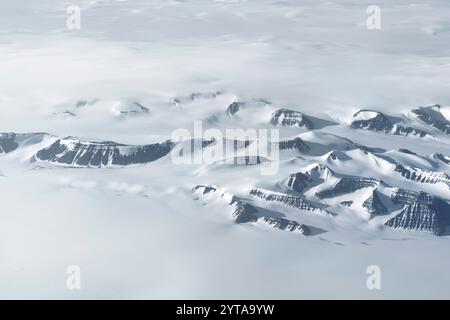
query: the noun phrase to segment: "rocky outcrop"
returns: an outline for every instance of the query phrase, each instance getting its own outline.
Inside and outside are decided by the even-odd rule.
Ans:
[[[374,188],[378,186],[381,182],[380,180],[371,178],[357,177],[344,177],[339,179],[339,180],[332,188],[316,193],[316,196],[322,199],[335,197],[346,194],[351,193],[364,188]]]
[[[14,133],[0,133],[0,154],[3,153],[8,153],[18,148],[19,144],[15,141],[16,139],[16,134]]]
[[[259,198],[268,202],[276,202],[288,207],[291,207],[300,210],[317,213],[321,213],[329,215],[334,215],[334,214],[323,209],[313,204],[301,196],[278,193],[268,191],[256,188],[255,188],[250,191],[250,195]]]
[[[198,185],[193,188],[193,192],[198,193],[202,194],[200,195],[205,195],[211,193],[217,192],[218,190],[218,188],[214,186]]]
[[[227,204],[233,208],[232,214],[234,221],[238,224],[253,223],[258,222],[274,228],[286,231],[298,233],[302,234],[306,236],[312,235],[312,227],[294,221],[279,217],[266,216],[259,212],[257,208],[245,200],[226,193],[213,186],[198,185],[193,188],[194,193],[203,197],[214,197],[217,199],[223,199]],[[231,199],[228,203],[228,199]]]
[[[308,236],[312,234],[311,230],[309,226],[303,224],[299,224],[298,222],[282,218],[264,217],[258,220],[259,221],[277,229],[284,230],[291,232],[303,234],[303,235]]]
[[[314,180],[308,175],[301,172],[297,172],[299,173],[293,174],[288,178],[287,186],[290,188],[294,191],[299,192],[297,193],[302,193],[308,189],[312,186],[313,186],[313,182]]]
[[[205,93],[200,92],[196,92],[189,94],[191,95],[183,96],[179,96],[175,98],[173,98],[172,103],[174,105],[178,107],[182,105],[188,104],[196,101],[203,100],[207,100],[216,99],[219,95],[223,94],[222,93],[218,91],[216,92],[203,92]]]
[[[280,126],[299,127],[303,127],[309,129],[313,129],[313,124],[309,118],[300,112],[287,109],[280,109],[275,111],[272,115],[271,122],[273,125]]]
[[[353,119],[350,126],[355,129],[360,129],[380,132],[389,133],[389,134],[406,136],[411,135],[416,135],[420,137],[424,137],[430,134],[420,129],[415,128],[402,125],[392,118],[387,116],[380,112],[368,110],[361,110],[354,114]]]
[[[12,152],[18,149],[19,147],[33,145],[42,142],[45,137],[52,137],[45,133],[0,133],[0,154]]]
[[[399,205],[405,205],[410,203],[417,197],[417,193],[413,191],[399,188],[397,188],[391,195],[390,197],[394,204]]]
[[[412,110],[411,112],[419,119],[425,123],[446,134],[450,134],[450,122],[442,114],[440,110],[442,106],[436,105],[432,106],[426,107],[420,107]]]
[[[234,102],[230,104],[227,108],[227,111],[226,111],[229,116],[233,116],[239,112],[242,108],[246,108],[249,107],[258,109],[258,108],[267,106],[271,105],[271,103],[265,100],[261,99],[256,99],[246,102]]]
[[[386,214],[388,211],[381,201],[378,192],[374,189],[371,196],[363,202],[363,208],[369,213],[371,218],[377,216]]]
[[[150,113],[150,109],[146,107],[140,103],[136,101],[124,101],[117,104],[113,107],[113,111],[118,115],[133,115],[146,114]]]
[[[406,179],[414,181],[421,183],[433,184],[442,183],[446,185],[450,188],[450,177],[446,173],[424,170],[418,168],[414,168],[398,164],[395,168],[395,171],[398,172]]]
[[[341,205],[345,207],[350,207],[352,206],[354,202],[350,200],[351,201],[344,201],[340,202]]]
[[[385,225],[393,228],[397,228],[432,232],[437,235],[442,235],[450,224],[450,205],[442,199],[435,197],[423,192],[418,193],[410,191],[398,190],[393,196],[393,200],[399,203],[405,204],[405,205],[401,212],[393,218],[387,221]]]
[[[334,176],[334,172],[326,166],[318,164],[315,164],[308,167],[302,169],[302,171],[296,173],[289,176],[286,185],[292,190],[298,193],[302,193],[311,187],[318,185],[322,183],[329,178]]]
[[[59,116],[63,116],[74,117],[78,116],[79,111],[83,111],[81,110],[86,108],[94,106],[98,101],[97,99],[93,99],[91,100],[78,100],[73,102],[69,104],[63,104],[56,107],[57,111],[53,112],[54,115]]]
[[[301,171],[297,173],[290,175],[286,183],[287,187],[294,191],[298,193],[302,193],[308,189],[314,186],[318,185],[322,183],[329,178],[334,176],[334,172],[326,166],[318,164],[313,165],[305,168]]]
[[[311,149],[310,148],[301,138],[298,137],[290,140],[279,141],[278,146],[280,151],[289,150],[295,150],[301,152],[307,152]]]
[[[256,208],[249,204],[235,197],[233,197],[231,202],[230,205],[234,207],[234,210],[232,214],[235,219],[235,222],[239,224],[244,223],[255,222],[259,219],[258,218],[256,214],[258,212]]]
[[[63,139],[59,139],[48,147],[37,152],[31,161],[40,161],[64,165],[82,167],[91,167],[124,166],[136,164],[143,164],[157,160],[167,155],[173,147],[173,143],[169,141],[148,145],[134,146],[118,144],[113,142],[95,142],[83,141],[73,138],[67,138]]]
[[[432,157],[435,159],[440,161],[448,165],[449,163],[450,165],[450,157],[446,156],[442,155],[444,154],[438,153],[434,153]]]

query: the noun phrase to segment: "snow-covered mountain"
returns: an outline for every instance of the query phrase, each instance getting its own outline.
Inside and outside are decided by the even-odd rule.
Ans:
[[[138,146],[130,146],[119,144],[112,142],[96,142],[84,141],[71,137],[59,139],[47,147],[38,151],[31,159],[32,162],[46,162],[70,166],[89,167],[127,166],[127,165],[148,163],[159,159],[167,155],[170,151],[173,144],[169,141],[155,144]]]
[[[267,224],[282,230],[300,232],[310,235],[309,228],[296,221],[283,218],[283,210],[277,211],[270,207],[272,203],[299,210],[300,214],[319,213],[335,217],[346,214],[345,210],[353,210],[368,221],[377,216],[377,228],[388,227],[409,230],[426,231],[439,235],[446,235],[450,226],[450,180],[447,156],[437,153],[428,157],[419,155],[406,149],[412,143],[409,134],[424,132],[413,128],[393,125],[393,116],[387,116],[375,111],[360,111],[356,113],[350,126],[334,124],[350,131],[364,129],[374,131],[374,135],[383,134],[402,134],[406,148],[398,151],[376,148],[369,140],[367,145],[357,144],[346,138],[329,134],[326,127],[314,134],[314,124],[300,112],[283,109],[272,112],[272,126],[281,128],[295,126],[304,127],[310,131],[306,134],[282,139],[276,143],[280,153],[280,159],[268,159],[252,147],[257,141],[250,137],[240,143],[236,140],[231,142],[231,151],[240,145],[240,153],[248,155],[235,157],[231,162],[227,159],[230,149],[225,148],[223,157],[214,163],[215,170],[210,172],[203,170],[202,178],[208,183],[209,176],[213,176],[217,169],[230,172],[242,170],[242,166],[259,166],[267,162],[277,162],[281,172],[295,171],[275,183],[266,182],[254,174],[243,174],[246,180],[253,179],[264,186],[253,185],[245,194],[238,190],[220,191],[217,187],[194,186],[194,192],[203,196],[214,194],[221,198],[225,197],[233,211],[232,215],[237,223]],[[219,143],[215,140],[203,140],[197,149],[190,148],[196,144],[195,140],[176,142],[170,140],[146,145],[126,145],[113,142],[97,142],[68,137],[49,140],[49,145],[38,149],[29,159],[30,165],[34,163],[86,168],[118,168],[133,165],[144,165],[163,158],[170,163],[172,149],[179,149],[184,153],[201,154],[210,153]],[[41,143],[44,134],[25,134],[1,133],[0,138],[1,153],[11,153],[27,145]],[[233,117],[245,111],[246,118],[267,109],[273,103],[262,99],[253,99],[250,103],[236,102],[223,106],[225,113]],[[437,128],[442,134],[435,132],[429,138],[449,141],[441,126],[443,115],[435,121],[419,119],[432,131]],[[440,111],[434,106],[429,108],[413,109],[411,113],[417,114],[417,110]],[[364,166],[368,169],[363,177],[358,173]],[[417,141],[426,136],[418,133]],[[432,191],[434,186],[439,187],[439,192]],[[274,212],[269,215],[263,215],[269,210]],[[258,206],[251,203],[258,199]],[[268,123],[260,123],[264,128]],[[226,139],[221,144],[228,145]],[[243,119],[236,119],[240,124]]]

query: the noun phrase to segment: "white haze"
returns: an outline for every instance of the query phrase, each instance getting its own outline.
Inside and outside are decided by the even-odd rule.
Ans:
[[[179,127],[192,128],[193,121],[202,115],[187,110],[189,117],[173,115],[170,100],[196,92],[225,92],[223,100],[204,104],[202,110],[216,111],[234,99],[266,98],[278,106],[288,106],[322,118],[347,121],[357,108],[369,106],[399,114],[413,107],[438,103],[450,106],[450,3],[445,0],[422,1],[382,0],[376,2],[382,9],[382,31],[369,31],[366,27],[366,9],[373,1],[222,0],[162,1],[79,1],[82,8],[82,30],[66,30],[66,8],[72,1],[41,0],[25,1],[1,0],[0,8],[0,132],[46,132],[59,136],[71,136],[136,144],[159,140]],[[205,181],[193,174],[200,168],[176,168],[164,161],[139,167],[122,169],[64,169],[32,170],[26,161],[28,154],[0,158],[0,218],[0,298],[178,298],[450,298],[450,263],[449,238],[396,230],[330,230],[321,237],[306,237],[243,225],[236,225],[220,207],[202,205],[193,201],[189,190],[196,182],[238,187],[238,178],[249,184],[238,171],[210,177],[213,181]],[[124,119],[111,112],[111,106],[127,99],[135,99],[151,109],[148,117]],[[77,100],[95,101],[96,107],[75,118],[55,117],[54,112],[72,105]],[[69,291],[66,287],[66,269],[67,265],[80,265],[82,272],[82,291]],[[366,286],[366,267],[378,264],[382,270],[382,291],[369,291]],[[424,145],[416,148],[428,155],[436,146]],[[397,140],[393,139],[384,147],[397,148]],[[364,139],[364,135],[353,133],[352,140]]]

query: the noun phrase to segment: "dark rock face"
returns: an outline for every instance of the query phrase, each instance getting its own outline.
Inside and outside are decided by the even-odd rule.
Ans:
[[[241,102],[234,102],[228,106],[227,110],[227,114],[231,116],[232,115],[236,114],[240,109],[245,104]]]
[[[269,202],[277,202],[286,206],[294,208],[305,211],[329,214],[329,215],[333,215],[333,214],[311,203],[307,200],[299,196],[283,194],[269,193],[265,191],[258,189],[252,189],[250,192],[251,195],[259,198]]]
[[[378,193],[375,189],[371,195],[368,199],[364,201],[363,205],[362,205],[370,215],[372,217],[386,214],[388,211],[386,207],[384,206],[379,197]]]
[[[415,114],[420,120],[446,134],[450,134],[450,122],[444,117],[440,111],[441,106],[437,105],[427,107],[420,107],[412,110],[411,112]]]
[[[399,190],[394,197],[398,201],[402,202],[406,205],[399,214],[385,223],[385,225],[393,228],[397,228],[417,230],[432,232],[437,235],[442,235],[447,227],[450,226],[450,206],[447,202],[423,192],[417,193],[409,191]]]
[[[395,124],[393,129],[392,134],[397,135],[401,135],[405,136],[412,135],[417,135],[421,137],[424,137],[430,134],[422,130],[410,127],[406,127],[401,125]]]
[[[393,128],[393,123],[384,115],[382,113],[368,110],[361,110],[355,113],[353,117],[358,119],[354,120],[351,124],[351,128],[357,128],[369,130],[374,131],[383,131],[390,132]],[[366,116],[359,119],[358,116],[363,116],[366,115]]]
[[[151,110],[142,104],[136,101],[123,101],[118,104],[118,105],[114,106],[114,109],[117,114],[124,116],[136,115],[145,114],[149,114]]]
[[[290,175],[287,182],[287,187],[294,191],[298,193],[302,193],[308,189],[314,186],[318,185],[322,183],[329,177],[334,176],[334,172],[326,166],[321,165],[317,164],[305,171]]]
[[[307,236],[311,235],[311,231],[309,226],[303,224],[299,224],[298,222],[281,218],[265,217],[261,218],[263,222],[275,228],[292,232],[297,232]]]
[[[283,151],[284,150],[296,150],[300,152],[307,152],[311,149],[310,148],[301,138],[297,137],[297,138],[290,140],[280,141],[278,145],[279,149],[279,150]]]
[[[397,189],[391,196],[391,200],[392,200],[394,204],[401,205],[405,205],[411,203],[417,197],[417,193],[413,191],[402,189]]]
[[[399,152],[412,155],[417,155],[416,153],[409,150],[410,149],[405,149],[401,148],[397,150],[399,151]]]
[[[70,117],[77,117],[80,110],[83,109],[93,106],[98,100],[96,99],[92,99],[94,100],[78,100],[64,107],[68,109],[62,110],[57,110],[52,114],[58,116],[60,115]]]
[[[207,194],[211,192],[215,192],[218,191],[216,187],[210,186],[198,185],[193,188],[193,191],[201,191],[203,196],[204,195]]]
[[[202,139],[202,148],[206,148],[206,147],[215,145],[216,144],[216,140],[213,138],[211,139]]]
[[[344,177],[339,180],[335,186],[330,189],[326,190],[316,193],[316,196],[322,199],[336,197],[345,194],[354,192],[361,189],[370,187],[373,188],[377,187],[381,182],[380,180],[371,178],[355,177]]]
[[[75,108],[82,108],[86,107],[89,103],[89,101],[83,100],[79,100],[75,102]]]
[[[311,187],[313,182],[313,179],[308,175],[300,172],[290,176],[287,183],[287,186],[293,190],[299,193],[301,193],[305,191]]]
[[[308,129],[313,129],[313,123],[304,115],[300,112],[287,109],[279,109],[272,114],[271,123],[277,126],[289,126],[304,127]]]
[[[26,146],[41,143],[45,137],[50,135],[43,133],[18,133],[20,134],[12,133],[0,133],[0,154],[4,153],[8,153],[16,150],[21,146]]]
[[[197,92],[191,94],[190,97],[192,101],[198,100],[201,99],[214,99],[218,97],[218,96],[222,94],[222,92],[218,91],[214,92],[209,92],[205,93]]]
[[[241,224],[259,222],[263,223],[271,227],[286,231],[300,233],[306,236],[312,235],[312,227],[301,224],[295,221],[277,217],[266,216],[260,213],[257,208],[247,202],[247,200],[232,196],[229,205],[233,207],[232,215],[236,224]],[[197,194],[204,196],[212,193],[219,198],[224,198],[226,194],[213,186],[198,185],[193,188],[193,191]]]
[[[76,117],[78,115],[71,111],[65,111],[60,114],[72,117]]]
[[[254,207],[246,202],[245,202],[234,197],[230,204],[234,206],[233,216],[235,219],[236,223],[248,223],[260,221],[274,228],[291,232],[297,232],[307,236],[311,235],[311,231],[309,227],[305,225],[301,224],[296,221],[275,217],[257,217],[258,210]]]
[[[259,211],[254,207],[241,199],[235,196],[231,196],[231,201],[227,204],[233,207],[233,212],[232,214],[234,218],[236,223],[240,224],[245,223],[256,222],[258,219],[257,212]],[[193,192],[202,196],[213,194],[218,198],[223,198],[227,195],[225,193],[214,186],[198,185],[193,188]]]
[[[149,108],[148,108],[144,106],[138,102],[133,102],[129,105],[125,106],[122,108],[119,107],[119,113],[123,115],[128,115],[135,114],[133,115],[140,114],[147,114],[150,112]]]
[[[412,135],[417,135],[421,137],[428,135],[428,133],[422,130],[416,128],[408,127],[393,122],[390,118],[379,112],[368,110],[360,110],[354,115],[354,119],[351,124],[351,128],[368,130],[381,132],[388,133],[395,135],[401,135],[405,136]]]
[[[437,153],[433,155],[433,159],[434,158],[443,162],[446,164],[450,164],[450,157],[447,157],[442,154],[438,153]]]
[[[371,195],[363,202],[362,207],[370,214],[370,218],[377,216],[390,214],[401,208],[400,214],[386,222],[386,226],[397,228],[430,231],[438,235],[442,234],[450,224],[450,205],[445,201],[422,192],[418,193],[413,191],[398,189],[390,196],[389,202],[397,207],[389,210],[381,199],[381,194],[378,188],[381,184],[389,187],[380,180],[371,178],[344,176],[334,173],[325,166],[317,165],[307,171],[297,173],[290,176],[287,183],[288,187],[295,192],[302,193],[313,187],[321,184],[331,177],[338,178],[338,182],[332,187],[315,194],[321,199],[332,198],[346,194],[350,194],[364,188],[371,188]],[[324,210],[300,196],[284,195],[266,193],[260,190],[255,189],[250,192],[255,196],[270,201],[276,201],[288,206],[297,208],[307,211]],[[426,183],[446,182],[448,178],[445,174],[421,171],[420,173],[407,171],[406,175],[410,179]],[[353,201],[345,201],[340,204],[347,207],[352,205]]]
[[[332,151],[332,153],[331,151],[327,157],[328,162],[329,161],[343,160],[346,158],[342,156],[343,155],[335,151]]]
[[[230,205],[234,206],[233,217],[235,218],[235,222],[239,224],[244,223],[255,222],[259,219],[258,218],[256,214],[258,212],[256,208],[255,208],[251,205],[241,200],[239,200],[235,197],[234,196],[230,204]]]
[[[185,104],[186,104],[200,100],[216,99],[218,96],[222,94],[222,92],[218,91],[216,92],[206,92],[204,93],[200,92],[196,92],[189,94],[191,95],[184,96],[180,96],[173,99],[172,102],[175,106],[179,106]]]
[[[400,173],[406,179],[422,183],[432,184],[441,183],[446,184],[450,189],[450,177],[446,173],[423,170],[416,168],[412,168],[401,165],[396,165],[395,171]]]
[[[255,99],[248,102],[234,102],[228,106],[227,111],[226,111],[229,116],[233,116],[238,113],[241,109],[241,108],[248,107],[261,107],[269,105],[271,105],[271,103],[265,100],[261,99]]]
[[[3,153],[8,153],[17,149],[19,145],[16,141],[16,134],[14,133],[0,133],[0,154]]]
[[[137,164],[142,164],[154,161],[163,157],[169,153],[173,147],[173,143],[169,141],[150,145],[134,146],[123,145],[112,142],[87,142],[71,139],[59,139],[48,147],[37,152],[33,159],[35,161],[42,161],[73,166],[88,167],[103,167],[111,165],[122,166]]]

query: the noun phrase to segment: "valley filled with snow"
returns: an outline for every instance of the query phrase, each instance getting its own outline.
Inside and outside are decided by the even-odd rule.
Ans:
[[[442,0],[415,2],[403,0],[358,1],[192,0],[91,0],[69,1],[43,0],[39,1],[2,1],[0,11],[0,152],[0,298],[119,299],[409,299],[450,298],[450,113],[450,2]],[[372,31],[366,24],[371,4],[380,7],[381,29]],[[69,265],[80,268],[80,287],[73,291],[67,284]],[[68,28],[72,5],[79,9],[79,28]],[[378,286],[374,289],[370,284],[372,266],[378,270]]]

